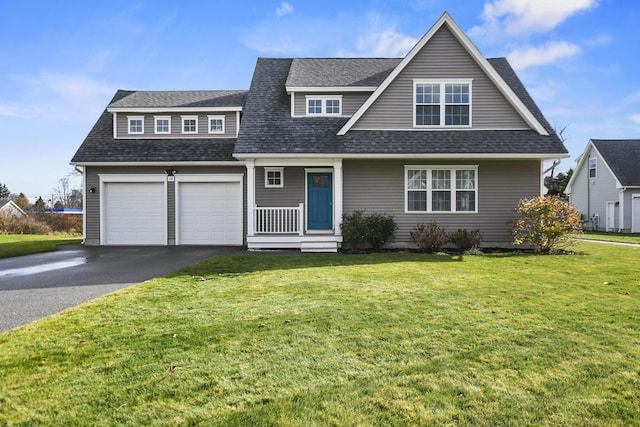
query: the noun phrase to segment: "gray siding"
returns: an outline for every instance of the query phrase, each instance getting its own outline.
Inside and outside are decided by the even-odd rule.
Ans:
[[[265,188],[264,167],[255,167],[255,194],[256,204],[261,207],[296,207],[301,203],[305,203],[305,189],[304,187],[305,179],[304,167],[284,167],[284,184],[283,188]]]
[[[96,187],[94,194],[87,192],[86,201],[86,223],[85,244],[90,245],[100,245],[100,189],[99,174],[164,174],[165,167],[119,167],[115,166],[105,167],[96,167],[86,166],[85,171],[87,188]],[[246,170],[244,166],[212,166],[208,167],[184,166],[176,167],[178,174],[210,174],[241,173],[245,175],[243,182],[243,217],[246,213]],[[168,218],[168,244],[175,244],[175,182],[167,182]],[[246,219],[243,219],[243,235],[246,235]]]
[[[321,94],[315,93],[311,94],[307,93],[302,93],[296,92],[294,99],[294,116],[306,116],[306,95],[312,95],[342,95],[342,116],[352,116],[359,107],[368,99],[372,92],[359,93],[361,92],[353,93],[325,93]]]
[[[428,79],[473,79],[471,107],[472,113],[472,128],[477,129],[523,129],[529,127],[506,99],[486,76],[482,70],[453,35],[447,27],[443,26],[386,89],[354,126],[353,129],[413,129],[413,79],[421,78]]]
[[[613,175],[605,164],[604,160],[600,157],[595,149],[591,148],[585,155],[585,160],[581,168],[574,171],[575,176],[571,191],[570,201],[581,214],[583,220],[586,221],[595,214],[599,215],[598,230],[606,230],[607,202],[619,202],[619,192],[616,188],[616,181]],[[589,178],[588,173],[588,168],[589,158],[597,158],[597,169],[595,178]],[[625,207],[625,226],[630,228],[630,210],[629,213],[629,219],[626,218],[626,205]],[[593,224],[585,223],[587,229],[592,229]],[[620,226],[616,217],[616,227]]]
[[[485,245],[504,244],[512,242],[511,229],[507,222],[514,218],[514,211],[520,199],[537,196],[540,192],[540,163],[536,161],[457,161],[433,162],[408,159],[403,161],[369,160],[345,160],[343,164],[344,174],[344,213],[359,209],[369,212],[381,212],[393,215],[399,227],[395,234],[395,244],[410,244],[410,231],[419,223],[435,221],[450,230],[454,230],[458,228],[479,229],[483,232]],[[423,213],[405,213],[405,200],[404,165],[423,165],[478,165],[478,213],[431,214]]]
[[[174,138],[233,138],[236,136],[237,122],[236,112],[213,112],[209,113],[163,113],[151,114],[129,113],[117,113],[117,134],[118,138],[127,139],[135,139],[140,138],[151,139],[156,138],[161,139]],[[225,116],[225,132],[222,134],[208,134],[208,116]],[[144,116],[144,134],[128,134],[128,116]],[[155,134],[155,116],[171,116],[171,134]],[[182,134],[182,116],[198,116],[198,134]]]

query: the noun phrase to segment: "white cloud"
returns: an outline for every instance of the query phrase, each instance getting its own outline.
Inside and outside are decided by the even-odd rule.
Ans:
[[[543,65],[551,63],[559,59],[576,55],[580,52],[580,48],[576,45],[563,41],[558,42],[549,42],[542,46],[538,47],[528,47],[514,50],[506,56],[511,64],[516,70],[522,70],[529,67]]]
[[[480,26],[473,27],[470,31],[471,37],[486,37],[492,39],[496,39],[505,35],[510,36],[531,33],[543,33],[553,29],[561,23],[576,13],[596,7],[600,0],[496,0],[485,3],[482,15],[484,23]]]
[[[282,1],[280,5],[276,9],[276,15],[279,16],[283,16],[288,14],[293,13],[293,6],[289,3],[285,1]]]
[[[640,113],[634,113],[636,114],[631,114],[629,117],[632,122],[636,124],[640,125]]]
[[[354,56],[390,57],[399,57],[403,56],[416,44],[418,40],[412,37],[401,33],[392,28],[379,31],[373,30],[362,35],[358,39],[356,47],[358,51],[354,52]]]

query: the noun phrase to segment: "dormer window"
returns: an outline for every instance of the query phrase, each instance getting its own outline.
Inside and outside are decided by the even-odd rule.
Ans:
[[[467,127],[471,125],[471,81],[438,81],[414,80],[414,127]]]
[[[144,117],[142,116],[129,116],[128,119],[128,133],[131,134],[143,134],[144,132]]]
[[[224,134],[225,132],[225,117],[221,115],[222,116],[208,116],[209,122],[209,133],[212,134]]]
[[[185,134],[197,134],[198,132],[198,117],[196,116],[182,116],[182,133]]]
[[[171,117],[169,116],[155,116],[155,133],[158,134],[169,134],[171,131]]]
[[[335,96],[306,96],[307,106],[307,116],[333,116],[342,114],[341,106],[342,104],[342,96]]]

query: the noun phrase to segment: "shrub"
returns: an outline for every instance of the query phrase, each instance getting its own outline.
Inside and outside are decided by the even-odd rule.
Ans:
[[[480,230],[476,229],[471,230],[463,229],[459,229],[455,231],[450,233],[450,240],[459,250],[463,251],[467,251],[474,248],[478,248],[483,240],[483,236]]]
[[[376,213],[368,215],[362,210],[356,210],[349,214],[343,214],[341,228],[345,243],[354,251],[363,251],[367,246],[371,246],[375,250],[380,250],[391,237],[398,226],[395,222],[393,216],[381,213]]]
[[[563,247],[575,244],[575,240],[570,236],[582,233],[580,213],[567,201],[557,196],[549,197],[539,197],[521,200],[516,210],[518,217],[513,223],[514,244],[518,245],[528,243],[534,246],[535,250],[541,253],[556,253]]]
[[[366,228],[366,236],[367,240],[374,250],[380,250],[391,237],[397,228],[397,225],[394,220],[393,216],[382,213],[373,213],[375,214],[368,215],[365,220]]]
[[[63,232],[73,234],[81,234],[83,229],[83,216],[75,214],[51,213],[37,213],[32,216],[39,221],[48,225],[55,232]]]
[[[52,231],[49,226],[31,217],[16,217],[9,215],[0,215],[0,234],[48,234]]]
[[[441,227],[434,221],[426,224],[422,223],[417,224],[410,233],[411,239],[418,247],[420,250],[432,253],[441,251],[441,250],[449,240],[449,235],[445,229]]]

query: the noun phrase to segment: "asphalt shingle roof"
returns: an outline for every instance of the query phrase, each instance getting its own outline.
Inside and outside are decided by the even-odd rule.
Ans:
[[[127,95],[111,103],[108,107],[119,108],[158,108],[211,107],[230,107],[243,106],[246,99],[247,90],[212,90],[210,91],[127,91]]]
[[[295,58],[292,62],[286,81],[286,86],[299,87],[332,87],[355,86],[379,86],[382,82],[402,60],[401,58]]]
[[[606,140],[592,139],[591,141],[605,160],[616,177],[622,186],[640,186],[640,140],[635,139],[623,140]]]
[[[485,153],[500,154],[562,154],[567,150],[535,104],[509,64],[504,58],[490,59],[490,63],[548,131],[550,136],[541,135],[532,130],[423,131],[392,131],[352,130],[342,137],[336,134],[349,118],[292,118],[290,112],[290,101],[286,93],[285,84],[291,77],[290,70],[296,59],[274,59],[260,58],[257,63],[247,101],[242,124],[235,150],[237,154],[265,153],[290,154],[294,153],[329,154],[481,154]],[[334,66],[337,61],[329,60]]]
[[[112,115],[106,108],[72,159],[71,163],[106,162],[169,162],[192,161],[236,161],[232,156],[236,138],[164,139],[113,139],[113,132]],[[113,105],[137,92],[119,90],[109,105]]]

